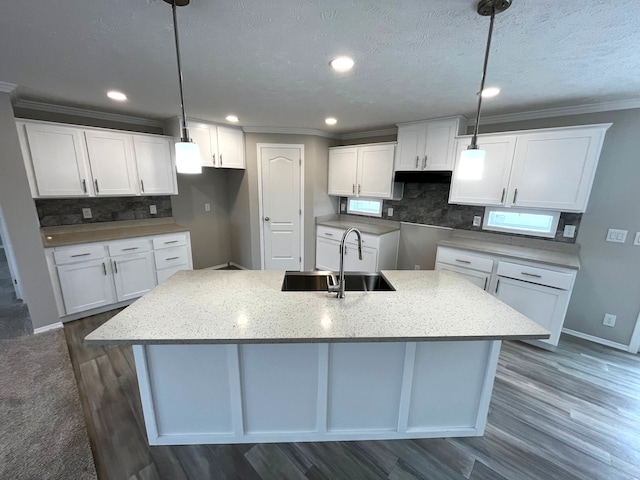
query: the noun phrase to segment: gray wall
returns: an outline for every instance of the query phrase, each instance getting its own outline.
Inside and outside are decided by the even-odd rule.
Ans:
[[[633,246],[633,238],[640,229],[640,162],[637,157],[640,150],[640,109],[636,109],[482,126],[480,133],[526,129],[612,122],[613,126],[607,132],[587,210],[583,216],[577,242],[581,247],[581,268],[578,274],[565,322],[565,327],[627,345],[630,340],[640,309],[640,246]],[[625,244],[605,242],[606,233],[609,228],[630,230]],[[604,313],[617,315],[617,321],[614,328],[602,326]]]
[[[437,243],[441,240],[445,240],[450,238],[452,234],[452,228],[406,223],[401,223],[397,268],[401,270],[414,270],[417,264],[420,270],[434,270],[437,250]]]
[[[0,93],[0,172],[0,201],[19,276],[21,280],[24,300],[27,304],[34,329],[58,322],[57,308],[49,275],[40,234],[37,212],[31,196],[26,172],[22,157],[10,96],[4,93]]]
[[[290,144],[303,144],[305,149],[304,168],[304,217],[304,232],[305,238],[304,245],[305,269],[312,269],[315,263],[315,217],[337,212],[337,199],[327,196],[328,148],[330,144],[330,139],[316,136],[245,133],[245,143],[247,168],[242,178],[238,173],[230,175],[230,210],[231,252],[231,261],[247,268],[261,269],[260,246],[260,230],[257,161],[257,143]]]

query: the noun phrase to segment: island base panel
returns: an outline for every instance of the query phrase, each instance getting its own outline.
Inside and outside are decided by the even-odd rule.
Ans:
[[[406,342],[200,345],[133,345],[137,372],[149,443],[153,445],[215,444],[274,442],[330,441],[478,436],[483,434],[501,345],[501,341]]]

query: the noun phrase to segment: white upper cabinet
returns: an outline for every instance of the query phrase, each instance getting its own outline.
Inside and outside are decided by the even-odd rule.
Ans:
[[[217,143],[217,136],[215,128],[214,126],[212,130],[208,125],[190,125],[189,129],[189,133],[193,142],[199,146],[202,167],[216,167],[218,146]]]
[[[610,124],[557,128],[483,135],[478,136],[478,146],[486,151],[482,178],[468,181],[456,168],[453,173],[449,203],[484,205],[499,205],[509,207],[533,208],[569,212],[585,212],[605,135]],[[456,160],[471,141],[469,136],[457,140]]]
[[[86,131],[85,135],[96,196],[103,196],[136,195],[137,190],[132,139],[130,134],[105,131]]]
[[[329,148],[328,194],[340,196],[356,196],[386,198],[392,198],[394,153],[396,143],[382,143],[377,144]]]
[[[147,136],[133,136],[137,172],[140,185],[141,194],[146,195],[154,195],[177,194],[177,185],[174,165],[171,153],[171,142],[167,137]]]
[[[466,120],[461,117],[452,118],[400,125],[398,129],[398,146],[396,151],[395,166],[395,171],[452,170],[454,162],[455,137],[463,133],[466,128]]]
[[[92,179],[88,167],[86,152],[82,130],[77,128],[45,124],[30,124],[18,123],[22,146],[34,196],[86,196],[90,193]],[[26,162],[29,157],[31,162]]]
[[[218,167],[224,168],[245,169],[244,139],[244,135],[241,130],[218,126],[217,131],[218,159]]]

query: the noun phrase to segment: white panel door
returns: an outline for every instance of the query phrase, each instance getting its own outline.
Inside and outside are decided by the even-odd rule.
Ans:
[[[521,134],[518,139],[510,185],[508,204],[520,207],[529,207],[565,211],[585,211],[598,161],[601,142],[605,131],[601,128],[537,133]]]
[[[263,245],[264,257],[264,269],[269,270],[300,270],[302,266],[301,255],[301,214],[302,210],[301,187],[301,164],[302,152],[300,147],[272,147],[260,146],[259,151],[259,160],[261,164],[261,182],[264,241]]]
[[[63,265],[57,267],[65,309],[67,315],[88,310],[115,303],[115,293],[107,258],[85,262]]]
[[[471,142],[470,138],[461,139],[456,142],[455,164],[448,203],[459,204],[473,204],[486,206],[491,205],[504,205],[507,199],[507,190],[516,144],[516,136],[499,136],[491,137],[487,136],[478,139],[479,148],[486,151],[482,178],[478,180],[467,180],[458,178],[457,166],[461,153]]]
[[[198,125],[189,124],[189,134],[193,142],[197,144],[199,148],[202,167],[215,167],[217,159],[217,139],[216,126]]]
[[[173,160],[171,152],[172,145],[169,139],[161,137],[143,136],[133,136],[137,171],[140,184],[141,194],[146,195],[177,194],[176,172],[173,164]]]
[[[441,122],[430,122],[427,126],[426,145],[425,149],[424,170],[453,170],[453,151],[458,120],[450,120]]]
[[[358,149],[354,147],[348,148],[333,149],[329,150],[328,181],[328,194],[339,196],[356,196],[358,165]]]
[[[491,275],[490,273],[480,272],[468,269],[437,262],[435,268],[437,271],[441,270],[454,272],[462,276],[476,285],[482,289],[486,291],[489,281]]]
[[[398,143],[395,158],[395,170],[400,171],[407,171],[422,170],[423,166],[424,157],[427,133],[426,125],[422,123],[413,125],[403,125],[398,128]]]
[[[370,197],[391,198],[392,194],[393,174],[393,164],[395,145],[374,145],[376,146],[358,147],[358,169],[357,196]]]
[[[92,131],[85,131],[85,135],[96,195],[103,196],[126,195],[134,195],[138,193],[134,162],[132,135],[112,132]]]
[[[87,160],[86,149],[81,129],[69,127],[40,124],[25,124],[25,130],[39,196],[88,196],[90,189],[91,178],[87,166]]]
[[[335,271],[339,270],[340,248],[340,242],[319,237],[318,236],[316,243],[316,268],[320,270]]]
[[[378,251],[379,250],[367,247],[362,247],[362,260],[359,259],[358,246],[345,245],[344,266],[345,271],[370,272],[376,272],[378,269]]]
[[[244,135],[241,130],[222,127],[217,127],[217,135],[218,161],[217,166],[223,168],[245,169],[244,139]]]
[[[156,285],[156,281],[153,252],[141,253],[115,257],[111,259],[113,270],[116,292],[118,301],[122,301],[137,298],[149,291]]]

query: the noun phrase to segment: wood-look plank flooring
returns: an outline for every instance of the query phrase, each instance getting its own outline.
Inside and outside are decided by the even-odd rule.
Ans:
[[[483,437],[420,440],[148,447],[146,438],[131,347],[84,347],[82,338],[118,312],[109,312],[65,325],[65,332],[78,385],[98,474],[101,480],[272,479],[346,479],[441,480],[566,479],[595,480],[640,479],[640,357],[573,338],[563,338],[557,353],[548,352],[517,342],[505,342],[502,349],[486,432]]]

